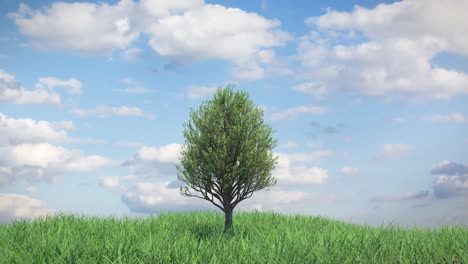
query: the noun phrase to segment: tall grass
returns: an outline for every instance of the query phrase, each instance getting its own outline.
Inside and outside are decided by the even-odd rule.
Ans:
[[[253,212],[235,212],[233,228],[228,233],[223,233],[224,217],[220,212],[165,213],[157,217],[141,218],[101,218],[62,214],[40,218],[31,221],[21,220],[8,225],[0,225],[0,263],[7,263],[468,263],[468,228],[461,226],[445,226],[435,230],[415,229],[409,230],[391,226],[381,227],[360,226],[319,217]]]

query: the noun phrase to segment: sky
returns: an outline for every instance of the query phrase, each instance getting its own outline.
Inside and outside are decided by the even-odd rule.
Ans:
[[[61,212],[103,217],[147,217],[169,212],[220,210],[206,200],[181,196],[176,168],[184,142],[183,125],[204,100],[210,100],[217,88],[233,84],[236,91],[246,91],[253,102],[264,110],[264,122],[273,127],[277,145],[273,150],[279,161],[271,175],[279,181],[267,190],[258,191],[235,207],[234,220],[238,211],[255,211],[321,216],[353,223],[377,226],[391,224],[403,227],[437,228],[443,225],[468,225],[468,21],[464,10],[468,10],[468,2],[464,0],[346,1],[227,0],[223,1],[183,0],[132,0],[88,2],[0,0],[0,223],[9,223],[17,219],[32,219]]]

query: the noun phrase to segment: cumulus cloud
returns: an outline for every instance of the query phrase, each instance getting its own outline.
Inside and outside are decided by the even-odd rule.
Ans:
[[[299,84],[292,87],[293,90],[296,91],[312,95],[316,98],[319,99],[323,98],[326,95],[327,91],[326,85],[322,83],[312,82],[306,82]]]
[[[0,103],[23,104],[43,104],[60,105],[61,100],[59,95],[44,88],[39,86],[32,90],[27,90],[22,87],[19,82],[15,80],[14,76],[7,73],[4,70],[0,69]]]
[[[300,165],[294,165],[293,163],[309,162],[325,157],[332,155],[327,151],[323,152],[309,153],[295,153],[289,154],[279,153],[275,153],[276,156],[278,156],[278,163],[275,169],[272,174],[272,176],[278,179],[277,185],[311,184],[320,184],[325,182],[328,178],[328,171],[322,168],[316,167],[311,167]]]
[[[297,106],[299,107],[290,108],[283,112],[281,112],[273,113],[271,117],[272,120],[277,120],[292,119],[296,117],[298,115],[302,113],[317,114],[321,114],[325,112],[326,110],[325,108],[317,106]]]
[[[94,4],[96,3],[78,2],[74,3],[56,2],[49,6],[45,6],[38,10],[33,10],[25,4],[21,4],[18,11],[9,15],[18,27],[21,33],[29,37],[33,45],[45,49],[57,49],[68,50],[79,53],[102,54],[110,54],[113,49],[122,49],[130,45],[139,35],[134,23],[136,22],[133,16],[137,7],[133,1],[126,1],[124,0],[112,5],[105,3]]]
[[[174,177],[177,173],[175,165],[179,163],[181,148],[182,150],[182,145],[180,144],[174,143],[158,147],[143,146],[134,154],[132,158],[123,163],[123,167],[124,166],[136,173],[143,175],[147,177]]]
[[[68,131],[74,128],[73,122],[69,121],[51,122],[43,120],[38,121],[28,118],[12,118],[0,113],[0,145],[27,143],[38,143],[42,142],[57,143],[80,143],[103,144],[102,140],[87,138],[72,138],[68,137]]]
[[[447,199],[462,196],[468,198],[468,165],[444,160],[432,166],[431,174],[440,175],[435,179],[433,180],[430,190],[424,190],[416,192],[412,192],[400,195],[386,195],[372,198],[371,201],[375,202],[390,201],[415,201],[420,203],[416,205],[424,205],[434,200]]]
[[[404,144],[385,144],[383,150],[376,158],[383,159],[398,158],[403,156],[407,154],[411,149],[412,148],[408,145]]]
[[[436,122],[446,122],[463,123],[468,122],[468,120],[463,113],[457,112],[455,112],[450,114],[444,115],[435,115],[424,117],[421,119],[425,121]]]
[[[137,179],[137,175],[128,175],[124,176],[103,176],[99,178],[99,183],[101,187],[115,189],[126,190],[126,188],[121,185],[125,182],[130,181]]]
[[[21,119],[9,118],[0,112],[0,186],[10,184],[18,180],[25,179],[31,182],[38,181],[55,182],[59,176],[67,172],[76,172],[89,171],[95,168],[113,164],[112,160],[103,156],[95,155],[88,156],[79,150],[72,150],[50,143],[74,143],[87,139],[76,139],[68,137],[67,131],[73,127],[73,123],[69,121],[54,122],[42,121],[38,121],[27,118]]]
[[[12,220],[17,220],[21,219],[30,220],[36,217],[44,217],[56,213],[56,211],[51,209],[43,202],[39,200],[31,198],[25,195],[11,194],[0,194],[0,223],[8,223]]]
[[[85,2],[71,3],[57,2],[34,11],[25,4],[21,4],[18,11],[9,14],[22,33],[30,38],[32,45],[46,49],[60,49],[80,53],[109,55],[115,49],[126,49],[122,55],[124,59],[133,60],[140,52],[135,48],[128,48],[140,35],[145,34],[149,39],[148,44],[158,55],[169,59],[173,65],[185,64],[208,59],[222,59],[230,61],[234,64],[233,74],[236,78],[252,80],[263,78],[265,73],[264,66],[275,62],[275,53],[271,48],[282,46],[293,37],[278,28],[281,22],[265,18],[255,13],[251,13],[235,8],[229,8],[219,5],[207,4],[200,0],[186,1],[166,1],[144,0],[137,3],[129,0],[122,0],[114,4]],[[69,17],[74,17],[71,23]]]
[[[46,143],[24,143],[15,145],[0,146],[0,186],[6,185],[14,182],[17,180],[25,179],[31,182],[36,181],[44,181],[53,183],[63,174],[67,172],[82,172],[89,171],[98,167],[110,165],[114,164],[113,160],[108,158],[96,155],[88,156],[84,155],[81,150],[71,150],[58,146],[53,145]]]
[[[357,6],[350,12],[342,12],[329,10],[323,16],[307,18],[306,23],[316,30],[301,38],[298,48],[298,55],[307,77],[319,83],[323,83],[325,90],[343,90],[370,96],[391,97],[395,96],[410,100],[444,100],[460,94],[468,94],[468,77],[466,73],[431,65],[431,60],[440,52],[450,52],[462,55],[468,54],[467,24],[462,11],[468,7],[464,1],[453,1],[447,2],[438,0],[422,1],[411,0],[387,4],[381,4],[371,9]],[[335,44],[337,39],[346,40],[350,45]]]
[[[75,108],[71,109],[71,112],[81,117],[90,116],[96,116],[101,118],[113,116],[125,117],[136,116],[145,116],[144,111],[137,107],[125,106],[112,106],[114,107],[103,105],[99,105],[94,108],[87,109],[79,108]]]
[[[249,13],[237,8],[227,8],[223,6],[207,4],[202,7],[187,11],[180,15],[165,17],[150,26],[150,38],[149,45],[160,55],[168,58],[177,63],[184,63],[206,59],[224,59],[232,61],[235,65],[234,74],[238,79],[258,79],[263,77],[264,73],[261,66],[262,62],[266,62],[273,57],[272,51],[264,51],[272,47],[284,45],[291,37],[287,33],[276,29],[281,23],[276,20],[269,20],[254,13]]]
[[[432,186],[433,191],[436,198],[444,199],[461,195],[468,195],[468,164],[463,164],[446,160],[445,160],[433,165],[431,172],[433,174],[440,175],[433,181]]]

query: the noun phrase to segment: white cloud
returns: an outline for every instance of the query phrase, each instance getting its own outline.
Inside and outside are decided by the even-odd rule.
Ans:
[[[137,152],[134,158],[138,160],[150,162],[170,162],[175,163],[179,161],[180,153],[183,145],[173,143],[163,146],[159,148],[152,147],[148,147],[144,146]]]
[[[353,175],[358,173],[359,172],[358,168],[351,167],[345,166],[340,169],[340,173],[344,175]]]
[[[412,148],[408,145],[404,144],[385,144],[382,153],[378,155],[378,158],[382,159],[395,158],[401,157],[407,154],[411,149]]]
[[[135,24],[134,26],[137,7],[133,1],[123,0],[114,5],[103,3],[98,4],[82,2],[70,3],[60,2],[56,2],[49,6],[45,6],[38,10],[31,10],[26,4],[21,4],[19,10],[15,13],[11,13],[10,16],[23,34],[27,36],[31,39],[33,45],[40,48],[69,50],[80,53],[103,54],[109,55],[113,49],[121,49],[130,45],[139,35]]]
[[[319,184],[323,183],[327,180],[328,176],[328,171],[324,169],[316,167],[312,167],[300,166],[292,165],[293,162],[307,162],[319,159],[322,156],[313,154],[311,155],[307,155],[304,153],[296,153],[290,154],[278,153],[274,154],[279,157],[278,162],[275,169],[272,174],[272,176],[278,179],[278,185],[305,184]]]
[[[26,179],[29,181],[40,181],[55,182],[61,174],[68,172],[82,172],[89,171],[98,167],[110,165],[114,164],[114,161],[108,158],[96,155],[90,156],[85,156],[80,150],[71,150],[58,146],[53,145],[46,143],[23,143],[15,145],[0,146],[0,175],[2,180],[0,185],[5,185],[21,179]]]
[[[118,189],[123,191],[127,189],[123,186],[122,188],[122,183],[133,180],[137,179],[137,175],[128,175],[126,176],[108,176],[100,177],[99,180],[101,186],[105,188]]]
[[[187,89],[186,94],[186,95],[189,99],[193,100],[194,99],[201,99],[211,95],[215,93],[217,89],[216,87],[212,87],[196,86],[191,86]]]
[[[322,34],[314,32],[302,38],[298,50],[300,60],[308,78],[324,83],[327,90],[344,90],[371,96],[391,97],[396,96],[411,100],[441,100],[468,93],[468,74],[431,65],[431,60],[440,52],[451,52],[463,55],[468,54],[468,39],[466,32],[467,25],[462,10],[468,8],[464,1],[452,1],[448,2],[436,0],[422,1],[413,1],[409,0],[388,4],[381,4],[372,9],[356,6],[352,12],[341,12],[329,10],[324,15],[307,19],[306,23],[312,26]],[[334,44],[337,37],[352,43],[347,45]],[[363,38],[368,40],[359,42]]]
[[[37,88],[33,90],[26,90],[15,80],[14,76],[7,73],[4,70],[0,69],[0,103],[25,104],[45,104],[60,105],[61,100],[59,95],[42,88]]]
[[[72,129],[74,124],[70,121],[57,122],[37,121],[28,118],[20,119],[10,118],[1,113],[0,114],[0,145],[30,142],[40,142],[44,141],[51,142],[63,142],[67,141],[67,130]]]
[[[325,112],[326,110],[325,108],[317,106],[297,106],[299,107],[290,108],[283,112],[281,112],[275,113],[271,115],[272,120],[278,120],[291,119],[295,118],[298,114],[303,113],[317,114],[321,114]]]
[[[11,220],[26,219],[30,220],[36,217],[42,217],[56,213],[55,210],[50,209],[45,203],[39,200],[31,198],[25,195],[11,194],[0,194],[0,222],[7,223],[11,221]]]
[[[463,113],[457,112],[452,113],[447,115],[434,115],[422,118],[422,120],[426,121],[435,122],[447,122],[464,123],[468,120]]]
[[[141,52],[141,49],[137,48],[130,48],[126,50],[122,53],[122,58],[127,61],[132,62],[130,61],[135,61],[139,56]]]
[[[43,89],[47,89],[51,90],[56,87],[63,87],[67,89],[68,89],[71,94],[80,94],[81,92],[81,83],[78,79],[72,78],[68,80],[63,80],[53,77],[47,77],[45,78],[40,78],[39,81],[36,85],[36,89],[40,90]]]
[[[81,117],[93,115],[100,117],[118,116],[122,117],[137,116],[145,116],[144,112],[140,108],[136,107],[122,106],[118,106],[112,107],[104,105],[99,105],[92,109],[72,108],[71,112]]]
[[[158,54],[169,59],[174,64],[186,64],[205,59],[222,59],[230,61],[235,65],[233,73],[236,78],[253,80],[263,78],[265,73],[262,65],[274,63],[276,55],[271,48],[285,45],[291,38],[289,34],[278,29],[281,23],[277,20],[270,20],[255,13],[251,13],[235,8],[229,8],[219,5],[206,4],[202,1],[167,1],[143,0],[138,3],[128,0],[122,0],[115,4],[101,3],[71,3],[57,2],[33,11],[26,4],[21,4],[17,12],[9,14],[22,33],[30,38],[33,45],[41,48],[69,50],[73,52],[110,55],[114,49],[127,49],[122,55],[124,59],[134,59],[139,52],[136,48],[127,48],[142,34],[146,34],[149,39],[148,45]]]

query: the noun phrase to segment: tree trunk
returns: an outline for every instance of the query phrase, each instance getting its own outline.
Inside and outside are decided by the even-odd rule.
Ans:
[[[230,208],[226,208],[225,211],[225,225],[224,232],[225,232],[229,229],[231,228],[232,224],[232,216],[233,210]]]

